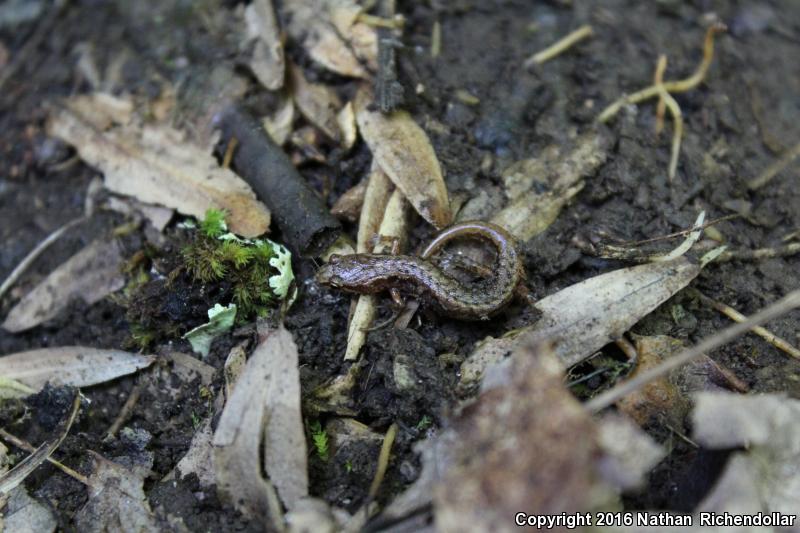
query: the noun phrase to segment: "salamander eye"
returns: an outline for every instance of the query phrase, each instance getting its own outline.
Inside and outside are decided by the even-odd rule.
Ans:
[[[342,258],[342,256],[338,254],[333,254],[329,257],[328,262],[328,263],[335,264],[333,263],[338,263]]]

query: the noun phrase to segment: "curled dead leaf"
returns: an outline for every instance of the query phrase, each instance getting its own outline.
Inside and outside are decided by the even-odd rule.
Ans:
[[[47,123],[47,133],[75,146],[82,159],[103,172],[106,187],[114,192],[134,197],[141,201],[174,208],[181,213],[201,218],[209,208],[225,209],[229,214],[226,220],[231,231],[246,237],[256,237],[268,231],[270,219],[269,211],[255,196],[251,188],[233,172],[220,166],[211,154],[188,141],[183,133],[168,126],[141,126],[134,124],[116,124],[105,129],[95,113],[85,113],[69,99],[65,105],[52,111]]]
[[[372,98],[370,91],[363,86],[359,91],[354,103],[357,123],[363,137],[381,168],[402,192],[410,203],[423,218],[440,229],[448,225],[452,219],[449,205],[448,194],[439,162],[427,136],[406,111],[397,111],[388,116],[369,109]]]

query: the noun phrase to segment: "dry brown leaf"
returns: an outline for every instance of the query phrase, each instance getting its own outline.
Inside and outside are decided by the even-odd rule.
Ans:
[[[484,391],[451,425],[456,434],[453,445],[451,462],[440,465],[443,475],[434,489],[434,510],[437,531],[517,531],[513,518],[521,510],[528,514],[552,514],[586,511],[617,496],[597,477],[596,466],[601,450],[597,442],[597,429],[590,415],[564,386],[562,365],[551,351],[544,347],[534,348],[526,346],[512,356],[507,385]]]
[[[354,145],[357,139],[358,133],[354,107],[352,102],[348,102],[339,112],[337,115],[337,122],[342,135],[340,140],[342,147],[346,150],[350,150]]]
[[[252,55],[249,65],[257,80],[268,90],[277,90],[283,86],[285,65],[283,46],[280,36],[280,32],[271,0],[255,0],[246,7],[244,14],[247,27],[248,38],[254,40]]]
[[[2,326],[5,330],[14,333],[29,329],[55,317],[68,306],[71,300],[79,298],[91,305],[124,286],[125,280],[120,270],[123,262],[122,252],[119,245],[115,240],[109,241],[98,240],[91,243],[58,267],[24,297],[12,308]]]
[[[300,408],[300,391],[297,349],[290,333],[282,327],[274,331],[262,332],[262,339],[248,361],[223,411],[213,439],[215,468],[218,490],[241,511],[277,528],[282,530],[283,516],[278,494],[288,509],[308,494],[307,457],[305,437]],[[260,466],[263,462],[269,479],[262,478]]]
[[[378,38],[375,28],[359,20],[359,15],[364,11],[363,7],[353,0],[324,0],[331,22],[338,32],[348,43],[358,58],[374,71],[378,70]]]
[[[537,302],[532,306],[542,313],[536,323],[516,331],[517,335],[510,341],[506,338],[486,340],[480,350],[469,356],[462,366],[467,365],[470,370],[469,376],[472,382],[460,384],[459,388],[469,388],[481,377],[486,366],[500,359],[508,350],[525,342],[555,341],[555,352],[566,366],[572,366],[619,337],[643,317],[652,311],[694,279],[700,271],[700,267],[682,257],[671,261],[646,264],[617,270],[591,278],[568,287]]]
[[[518,239],[524,242],[546,230],[556,219],[563,208],[584,186],[584,178],[593,174],[606,160],[610,144],[609,138],[601,133],[592,132],[577,138],[571,150],[563,154],[560,147],[548,147],[536,158],[523,160],[513,164],[503,172],[503,178],[510,204],[493,216],[491,220],[509,231]]]
[[[440,229],[450,224],[452,217],[450,210],[447,190],[439,162],[427,136],[406,111],[397,111],[388,116],[376,111],[370,111],[368,107],[373,100],[369,90],[363,86],[359,91],[354,104],[358,126],[363,137],[381,168],[391,179],[421,216],[436,227]]]
[[[8,496],[8,501],[6,505],[0,506],[3,510],[4,520],[0,518],[0,530],[10,533],[50,533],[56,530],[58,521],[49,508],[30,496],[24,486],[17,486]]]
[[[228,169],[221,168],[210,153],[190,143],[181,132],[165,125],[158,126],[120,125],[118,121],[112,121],[118,125],[105,127],[97,113],[84,113],[74,100],[68,100],[64,106],[51,112],[47,125],[48,134],[75,146],[83,160],[104,172],[105,186],[114,192],[134,197],[143,202],[172,207],[184,214],[202,218],[209,208],[225,209],[229,214],[226,220],[231,231],[246,237],[256,237],[268,231],[270,219],[269,212],[245,182]]]
[[[149,472],[149,468],[134,467],[132,470],[93,453],[94,469],[89,478],[91,482],[88,502],[75,514],[75,522],[78,530],[89,533],[104,533],[110,531],[117,531],[123,533],[155,533],[163,531],[151,510],[143,488],[145,477]]]
[[[368,179],[364,179],[346,191],[339,197],[331,208],[331,214],[340,219],[346,220],[350,222],[356,222],[359,218],[361,210],[363,205],[368,182]]]
[[[367,77],[368,72],[362,65],[346,41],[337,31],[331,20],[327,0],[294,0],[283,4],[283,8],[288,16],[289,22],[286,29],[291,37],[302,44],[311,58],[326,68],[341,75],[360,78]]]
[[[285,94],[281,94],[278,107],[273,114],[263,119],[262,124],[272,140],[279,146],[283,146],[291,135],[295,116],[294,100]]]
[[[328,86],[309,82],[300,68],[290,62],[288,71],[291,82],[292,95],[297,106],[303,116],[310,122],[316,126],[331,139],[338,143],[342,138],[342,133],[340,129],[337,114],[342,108],[342,104],[337,94]]]
[[[43,348],[20,352],[0,357],[0,375],[14,379],[37,390],[41,389],[48,381],[52,383],[77,387],[84,387],[112,380],[124,375],[130,374],[153,363],[153,357],[116,350],[109,350],[75,346],[67,347]]]

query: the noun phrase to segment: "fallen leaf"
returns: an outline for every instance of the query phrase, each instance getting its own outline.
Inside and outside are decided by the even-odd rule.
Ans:
[[[381,168],[403,193],[411,204],[424,219],[440,229],[448,225],[452,218],[449,206],[448,194],[439,162],[427,136],[406,111],[397,111],[388,116],[376,111],[371,111],[368,107],[372,100],[370,91],[362,87],[357,94],[354,104],[358,126],[364,139]]]
[[[346,150],[350,150],[354,145],[357,139],[358,133],[355,112],[352,102],[348,102],[341,109],[337,115],[337,122],[342,135],[340,141],[342,147]]]
[[[121,124],[113,120],[111,126],[105,126],[96,115],[82,112],[83,107],[75,107],[75,100],[67,100],[63,106],[52,111],[47,123],[48,134],[75,146],[82,159],[104,173],[105,185],[108,189],[119,194],[132,196],[143,202],[162,205],[201,219],[209,208],[224,209],[229,213],[226,219],[231,231],[246,237],[256,237],[268,231],[270,218],[268,209],[258,200],[250,187],[230,170],[220,167],[210,152],[191,144],[180,131],[164,125]]]
[[[372,26],[359,20],[359,15],[364,12],[364,7],[354,0],[322,0],[326,6],[330,21],[336,29],[338,33],[349,44],[355,55],[373,71],[378,71],[378,37],[376,29]]]
[[[253,48],[249,66],[258,81],[268,90],[277,90],[283,86],[285,64],[283,46],[280,36],[280,32],[271,0],[255,0],[245,8],[244,15],[247,27],[247,37],[253,41]]]
[[[94,466],[90,477],[89,498],[87,502],[75,515],[76,526],[80,531],[90,533],[104,533],[110,531],[116,531],[124,533],[154,533],[163,531],[150,507],[143,488],[145,477],[149,472],[149,468],[137,468],[129,469],[117,463],[105,459],[97,454],[93,454]]]
[[[112,380],[124,375],[130,374],[153,363],[153,357],[116,350],[108,350],[76,346],[37,349],[16,353],[0,357],[0,376],[13,379],[38,391],[47,383],[84,387]]]
[[[598,425],[598,443],[605,453],[598,466],[605,480],[610,482],[622,491],[642,488],[646,483],[649,472],[667,455],[667,451],[659,445],[633,421],[623,415],[615,414],[603,416]]]
[[[338,218],[346,220],[352,223],[358,221],[365,197],[368,181],[368,179],[364,179],[357,184],[346,191],[339,197],[331,208],[331,213]]]
[[[552,146],[545,149],[539,157],[516,162],[504,171],[503,178],[510,204],[492,217],[491,221],[505,228],[521,241],[525,242],[546,230],[557,218],[563,208],[584,186],[584,179],[592,174],[605,163],[611,143],[610,138],[600,133],[592,132],[577,138],[571,150],[563,153],[560,147]]]
[[[351,49],[346,41],[337,31],[330,18],[330,13],[327,0],[294,0],[283,4],[283,8],[288,16],[288,23],[286,30],[293,39],[300,42],[312,59],[327,69],[344,76],[360,78],[367,77],[368,73]]]
[[[174,470],[171,474],[174,477],[182,478],[192,474],[196,475],[201,486],[206,487],[212,487],[216,481],[214,466],[212,441],[213,437],[213,433],[211,427],[211,418],[209,417],[193,435],[189,448],[177,464]],[[171,479],[169,474],[166,479]]]
[[[617,495],[596,475],[597,460],[602,453],[597,441],[597,430],[591,416],[566,388],[563,382],[563,367],[551,350],[541,345],[536,348],[526,346],[515,352],[508,366],[508,383],[482,392],[450,425],[457,436],[453,443],[451,462],[439,465],[443,475],[434,488],[434,513],[437,531],[517,531],[512,517],[521,510],[530,515],[569,513],[588,510],[614,501]]]
[[[3,518],[0,522],[3,531],[10,533],[50,533],[56,530],[58,521],[49,508],[30,496],[24,486],[19,486],[10,492],[7,503],[3,508]]]
[[[68,306],[72,299],[79,298],[91,305],[124,286],[124,277],[120,271],[123,261],[122,252],[116,240],[108,241],[97,240],[91,243],[54,270],[43,281],[27,294],[12,308],[2,326],[7,331],[15,333],[29,329],[55,317]]]
[[[294,102],[292,98],[282,94],[280,100],[278,107],[273,114],[262,119],[262,124],[272,140],[279,146],[283,146],[291,135],[295,114]]]
[[[262,332],[262,340],[249,359],[226,404],[213,437],[214,461],[218,490],[241,511],[281,530],[284,518],[278,495],[288,509],[308,494],[307,461],[307,450],[300,406],[300,390],[297,349],[290,333],[282,327],[274,331]],[[263,464],[269,479],[262,477],[260,466]]]
[[[555,352],[566,366],[572,366],[621,336],[642,318],[651,312],[694,279],[701,269],[682,257],[670,261],[646,264],[621,269],[590,278],[561,290],[532,305],[541,315],[534,324],[515,330],[515,338],[486,339],[482,346],[467,358],[461,366],[468,365],[470,382],[458,385],[461,390],[469,389],[483,374],[486,367],[502,358],[509,350],[526,342],[538,342],[551,341],[555,343]]]
[[[337,114],[342,108],[342,103],[335,91],[326,85],[309,82],[300,68],[290,62],[288,71],[291,82],[291,89],[294,100],[301,113],[306,119],[317,127],[327,136],[338,143],[342,138],[342,133],[339,124]]]
[[[225,307],[218,303],[212,308],[208,309],[207,314],[210,321],[194,328],[183,335],[183,338],[189,341],[194,352],[200,354],[203,358],[207,357],[214,339],[230,330],[234,323],[238,306],[232,303]]]

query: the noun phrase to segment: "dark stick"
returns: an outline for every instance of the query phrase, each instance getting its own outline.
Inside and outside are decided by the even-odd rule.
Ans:
[[[308,184],[295,168],[283,150],[272,141],[259,122],[246,111],[231,104],[223,109],[215,119],[215,126],[221,129],[224,143],[235,137],[239,143],[232,160],[234,169],[253,189],[270,210],[281,231],[286,244],[296,253],[305,257],[313,257],[319,255],[336,240],[341,231],[340,223],[331,214],[318,195]]]

